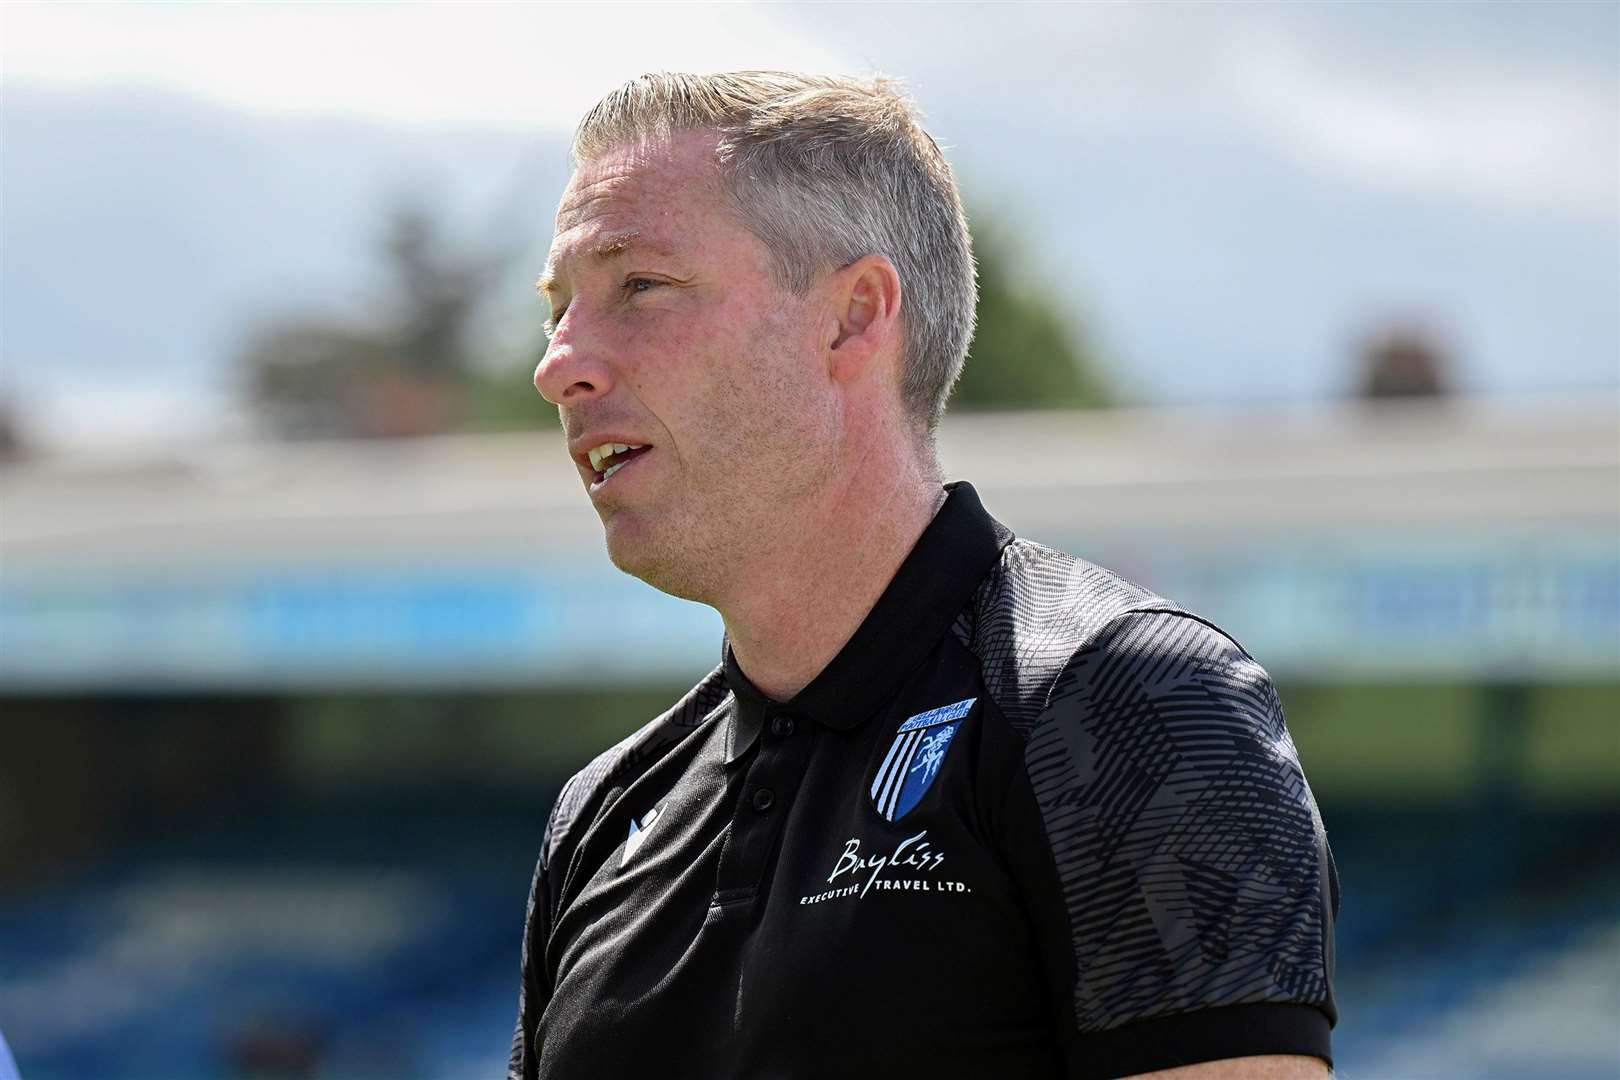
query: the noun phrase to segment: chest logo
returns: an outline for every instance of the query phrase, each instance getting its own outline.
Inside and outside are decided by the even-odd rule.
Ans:
[[[970,698],[912,716],[901,724],[870,788],[871,797],[879,815],[890,821],[899,821],[918,803],[937,775],[954,736],[977,699]]]
[[[628,834],[619,865],[621,869],[631,860],[637,850],[645,841],[647,833],[660,815],[661,807],[655,806],[646,813],[640,820],[632,819],[629,828]]]

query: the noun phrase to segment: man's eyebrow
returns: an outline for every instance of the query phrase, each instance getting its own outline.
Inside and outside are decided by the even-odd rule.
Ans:
[[[599,238],[588,254],[593,261],[608,261],[637,249],[650,251],[661,255],[672,256],[676,254],[673,248],[661,241],[650,238],[640,231],[628,231],[619,233],[609,234]],[[559,285],[558,263],[567,261],[566,255],[563,260],[550,259],[535,284],[537,291],[543,294],[558,291]]]

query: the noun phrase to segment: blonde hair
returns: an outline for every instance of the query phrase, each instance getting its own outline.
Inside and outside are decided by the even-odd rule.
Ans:
[[[624,84],[597,103],[576,129],[571,154],[576,166],[636,139],[689,130],[715,131],[722,184],[745,226],[767,246],[779,285],[803,296],[818,274],[875,253],[889,258],[900,278],[905,346],[900,394],[909,414],[931,431],[936,427],[966,357],[973,334],[977,293],[970,234],[952,171],[938,145],[921,126],[917,109],[896,81],[764,71],[711,74],[653,73]]]

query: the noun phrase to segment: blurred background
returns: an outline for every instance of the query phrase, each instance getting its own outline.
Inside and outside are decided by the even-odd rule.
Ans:
[[[909,81],[963,180],[982,264],[981,332],[940,442],[948,476],[968,478],[1012,529],[1110,566],[1222,624],[1273,671],[1341,868],[1339,1076],[1615,1078],[1620,1071],[1620,9],[1613,4],[451,6],[87,6],[7,4],[4,8],[0,226],[0,1024],[26,1079],[501,1076],[514,1015],[523,900],[551,800],[569,772],[654,715],[718,661],[718,618],[613,572],[550,409],[530,387],[546,306],[534,297],[573,123],[601,94],[643,70],[783,67],[899,75]]]

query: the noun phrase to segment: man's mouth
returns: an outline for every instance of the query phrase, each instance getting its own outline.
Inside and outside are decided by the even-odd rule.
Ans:
[[[589,450],[587,455],[596,475],[591,486],[593,490],[597,489],[630,461],[649,450],[651,446],[617,443],[605,443]]]

